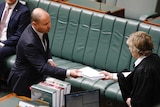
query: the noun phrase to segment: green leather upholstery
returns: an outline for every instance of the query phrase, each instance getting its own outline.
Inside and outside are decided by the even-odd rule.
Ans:
[[[31,12],[34,8],[38,7],[39,1],[40,0],[22,0],[27,2],[27,4],[26,4],[29,8]]]
[[[67,59],[72,60],[73,53],[75,41],[76,39],[77,30],[79,26],[79,19],[81,12],[81,10],[75,9],[71,9],[69,10],[70,12],[68,18],[66,31],[65,32],[65,36],[64,36],[65,38],[63,42],[62,53],[62,57]]]
[[[154,47],[154,52],[160,54],[160,27],[153,26],[135,21],[125,19],[103,14],[77,8],[54,2],[47,1],[41,0],[24,0],[27,4],[31,11],[36,7],[40,7],[44,9],[49,13],[51,17],[51,21],[52,25],[49,34],[50,46],[53,57],[52,57],[56,64],[60,67],[68,69],[78,69],[87,66],[93,67],[99,71],[102,70],[106,70],[112,72],[119,72],[124,69],[128,69],[132,70],[133,63],[135,60],[131,55],[128,48],[126,44],[126,40],[130,34],[136,31],[140,30],[148,32],[152,37],[154,43],[155,49]],[[81,90],[96,89],[100,89],[101,95],[105,97],[107,101],[111,100],[114,102],[111,107],[119,107],[124,105],[118,83],[114,81],[110,80],[91,80],[84,78],[71,78],[65,80],[72,84],[72,87]],[[6,61],[7,68],[10,69],[13,65],[16,55],[9,57]]]
[[[63,44],[65,37],[65,35],[67,27],[68,21],[68,17],[70,9],[69,6],[67,9],[67,5],[65,8],[65,6],[61,6],[63,7],[59,8],[58,14],[57,18],[58,18],[56,25],[56,27],[54,37],[51,48],[51,50],[53,54],[54,55],[60,57],[62,57],[62,49],[64,45]]]
[[[51,23],[51,28],[52,28],[49,33],[50,47],[52,46],[52,41],[54,37],[55,33],[56,26],[57,24],[57,19],[59,18],[57,18],[60,5],[61,4],[50,3],[48,10],[49,15],[50,13]],[[53,11],[54,11],[54,12],[53,13]]]
[[[108,101],[109,105],[111,105],[111,107],[125,107],[124,104],[121,93],[121,91],[120,91],[118,83],[113,83],[115,84],[112,84],[106,89],[105,94],[106,98],[110,100]],[[120,104],[121,101],[122,104]]]
[[[84,55],[86,47],[85,48],[88,36],[88,34],[90,27],[89,28],[90,24],[90,21],[92,13],[93,12],[82,11],[81,14],[79,22],[79,26],[77,30],[77,34],[76,41],[74,45],[73,56],[73,61],[80,62],[78,63],[86,64],[84,61]]]
[[[0,0],[0,2],[4,2],[6,0]]]
[[[105,93],[106,97],[108,97],[112,100],[117,100],[117,94],[119,90],[120,89],[116,87],[119,87],[117,83],[113,83],[115,84],[111,84],[106,90]]]

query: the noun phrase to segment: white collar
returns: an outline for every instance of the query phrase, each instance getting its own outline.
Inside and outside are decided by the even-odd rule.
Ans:
[[[39,32],[32,26],[33,29],[37,34],[42,41],[43,39],[43,33]]]
[[[14,4],[10,6],[6,3],[5,8],[5,10],[8,6],[12,9],[14,9],[18,2],[18,0],[14,3]]]
[[[136,67],[143,59],[147,57],[148,56],[142,56],[140,57],[136,60],[134,64],[135,66]]]

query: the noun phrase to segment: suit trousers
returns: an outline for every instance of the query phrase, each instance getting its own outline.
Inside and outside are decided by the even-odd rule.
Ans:
[[[10,56],[15,54],[16,52],[15,53],[16,49],[15,46],[5,46],[1,48],[0,49],[0,76],[2,72],[5,72],[3,66],[4,68],[4,62],[6,58]]]

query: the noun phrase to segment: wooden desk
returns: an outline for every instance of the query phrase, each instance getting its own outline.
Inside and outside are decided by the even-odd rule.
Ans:
[[[16,94],[12,93],[10,94],[9,94],[5,96],[0,98],[0,107],[18,107],[18,104],[19,100],[25,100],[29,101],[32,99],[22,96],[17,96]]]
[[[142,21],[145,23],[152,24],[150,25],[160,26],[160,16],[158,16],[158,17],[146,20]]]
[[[101,3],[91,0],[51,0],[54,1],[68,5],[74,6],[76,7],[85,9],[101,13],[114,15],[120,17],[124,17],[124,8],[122,8],[109,4]]]

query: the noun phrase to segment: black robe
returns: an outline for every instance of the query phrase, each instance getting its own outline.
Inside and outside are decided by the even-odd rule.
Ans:
[[[160,105],[160,58],[159,56],[155,54],[152,54],[142,60],[134,69],[133,72],[126,77],[125,78],[121,71],[117,76],[118,76],[118,80],[119,84],[122,94],[124,100],[126,103],[126,100],[129,96],[131,99],[131,103],[132,107],[158,107],[156,106]]]

